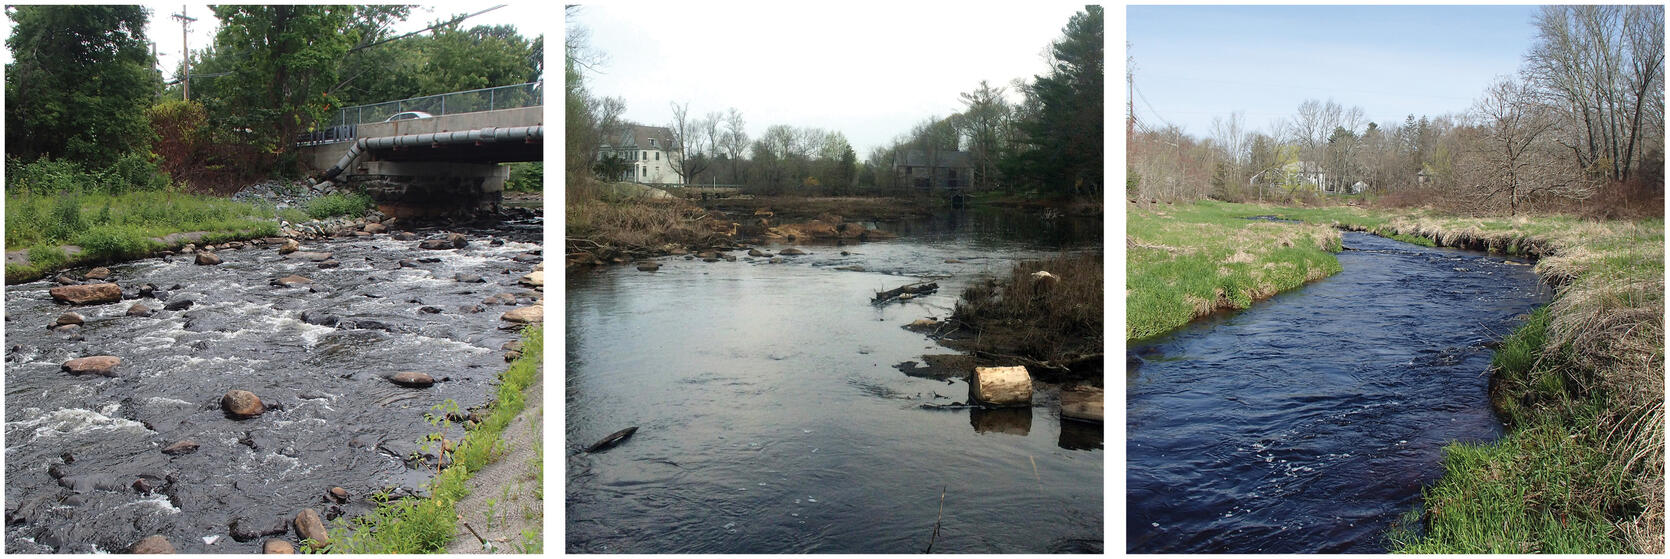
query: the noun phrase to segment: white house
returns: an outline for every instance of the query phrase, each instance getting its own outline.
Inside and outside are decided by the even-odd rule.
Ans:
[[[674,170],[671,151],[675,146],[671,129],[664,127],[627,125],[622,137],[615,143],[606,143],[600,147],[600,158],[617,157],[626,162],[627,166],[619,180],[644,184],[681,184],[681,179]]]

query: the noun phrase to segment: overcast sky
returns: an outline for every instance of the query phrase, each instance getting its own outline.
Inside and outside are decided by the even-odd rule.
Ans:
[[[459,2],[419,4],[405,21],[394,25],[397,35],[424,28],[436,21],[483,10],[501,4],[506,6],[465,20],[461,25],[467,27],[478,25],[513,25],[521,35],[530,39],[542,33],[548,34],[560,28],[561,12],[557,3],[530,1],[490,1],[486,2]],[[180,21],[170,16],[185,10],[184,15],[197,19],[189,24],[189,46],[195,51],[211,46],[219,23],[206,4],[159,3],[139,3],[150,9],[147,38],[156,44],[160,67],[166,79],[171,79],[181,60],[182,38]],[[4,63],[10,63],[13,59],[10,50],[0,45]],[[0,18],[4,23],[4,35],[9,37],[11,32],[10,18]]]
[[[1135,64],[1135,110],[1140,120],[1152,123],[1171,122],[1195,137],[1209,136],[1211,118],[1242,110],[1249,127],[1266,132],[1274,118],[1291,117],[1304,99],[1335,100],[1345,107],[1362,106],[1368,118],[1379,123],[1403,122],[1403,117],[1465,112],[1496,76],[1516,73],[1536,34],[1531,22],[1535,6],[1131,6],[1127,12],[1128,41]]]
[[[1084,2],[995,3],[894,1],[890,2],[751,3],[743,4],[716,2],[587,4],[566,23],[589,29],[591,46],[607,58],[598,71],[585,74],[586,85],[593,95],[625,98],[627,120],[664,126],[672,119],[671,102],[688,103],[691,114],[700,116],[734,107],[744,115],[751,138],[758,139],[768,126],[778,124],[842,131],[862,161],[872,147],[883,145],[930,116],[944,117],[963,108],[957,94],[975,89],[983,79],[996,88],[1047,71],[1044,54],[1073,14],[1083,9]]]

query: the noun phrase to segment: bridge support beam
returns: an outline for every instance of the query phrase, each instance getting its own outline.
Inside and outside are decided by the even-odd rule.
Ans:
[[[429,216],[472,212],[478,210],[498,210],[502,201],[503,188],[509,173],[509,167],[501,164],[418,161],[361,161],[347,178],[348,184],[363,188],[373,199],[383,213],[397,217]]]

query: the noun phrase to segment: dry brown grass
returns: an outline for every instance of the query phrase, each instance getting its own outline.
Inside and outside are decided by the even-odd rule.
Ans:
[[[702,247],[724,243],[735,233],[736,224],[677,198],[637,199],[609,202],[598,196],[594,184],[569,185],[564,213],[567,219],[566,244],[570,263],[598,263],[641,256],[665,254],[677,248]]]
[[[1007,277],[990,279],[968,287],[956,305],[953,318],[973,329],[976,336],[970,343],[975,351],[1016,356],[1070,369],[1075,373],[1100,373],[1100,357],[1103,352],[1103,275],[1102,254],[1084,253],[1018,263]],[[1060,279],[1035,277],[1034,272],[1046,271]]]

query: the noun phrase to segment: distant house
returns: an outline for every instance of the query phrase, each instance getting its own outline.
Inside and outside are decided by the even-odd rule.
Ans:
[[[893,166],[897,184],[911,186],[924,189],[937,188],[963,189],[972,185],[973,169],[971,153],[962,151],[940,150],[913,150],[897,152]]]
[[[1312,161],[1298,161],[1287,164],[1286,170],[1289,176],[1294,177],[1322,192],[1331,191],[1329,177],[1320,164]]]
[[[615,180],[645,184],[678,184],[682,182],[674,169],[670,157],[675,144],[671,130],[665,127],[627,125],[622,137],[615,142],[602,145],[599,151],[600,159],[612,156],[627,162],[627,169]]]

